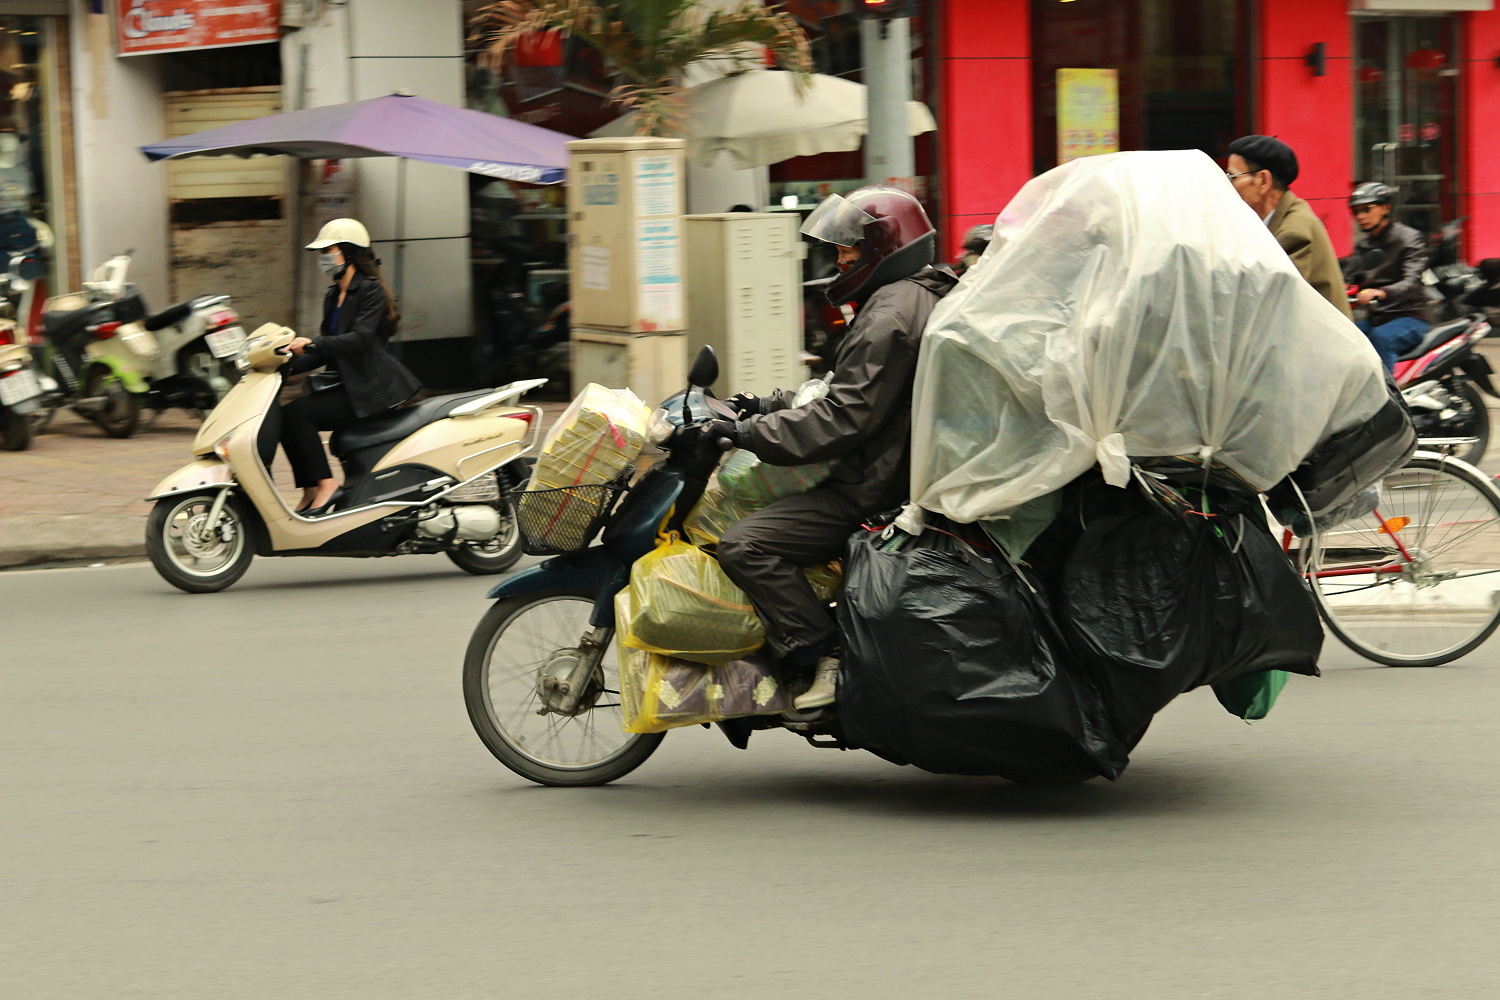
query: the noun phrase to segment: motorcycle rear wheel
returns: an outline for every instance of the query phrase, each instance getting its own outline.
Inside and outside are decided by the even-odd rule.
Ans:
[[[98,410],[89,413],[88,417],[109,436],[122,439],[131,437],[139,427],[142,404],[140,395],[128,390],[116,375],[103,365],[96,365],[89,373],[86,383],[85,395],[90,397],[105,396],[109,401]]]
[[[33,437],[33,422],[30,416],[17,413],[7,407],[0,410],[0,442],[6,450],[20,451],[25,450],[31,445]]]
[[[523,555],[522,540],[517,524],[513,502],[507,500],[500,510],[503,527],[501,534],[487,543],[464,543],[455,548],[447,550],[445,554],[460,569],[474,575],[494,575],[508,571]]]
[[[481,741],[500,762],[522,777],[547,786],[594,786],[612,782],[638,768],[656,749],[665,734],[626,734],[621,727],[618,670],[612,648],[602,661],[604,685],[591,708],[574,717],[535,714],[542,701],[536,689],[542,664],[556,652],[575,646],[587,630],[595,595],[579,591],[532,595],[498,600],[484,615],[473,633],[465,656],[463,690],[470,719]]]
[[[1490,433],[1490,416],[1483,392],[1472,382],[1466,379],[1462,383],[1460,396],[1473,414],[1472,434],[1477,440],[1462,453],[1454,456],[1472,465],[1477,465],[1483,458],[1486,452]]]

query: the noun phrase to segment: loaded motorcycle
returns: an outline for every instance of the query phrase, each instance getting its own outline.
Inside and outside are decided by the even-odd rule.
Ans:
[[[671,452],[626,490],[622,483],[571,487],[570,493],[592,493],[588,506],[601,511],[596,524],[581,533],[586,545],[603,523],[601,543],[556,557],[508,577],[487,594],[495,601],[476,627],[466,652],[463,685],[469,715],[482,742],[502,763],[524,777],[545,785],[575,786],[605,784],[633,771],[655,751],[664,733],[628,734],[621,727],[618,669],[614,653],[615,595],[628,584],[631,564],[655,548],[660,530],[678,530],[705,488],[718,462],[714,456]],[[719,374],[713,349],[704,346],[689,370],[690,387],[662,403],[651,439],[666,448],[670,431],[718,417],[734,418],[734,411],[708,391]],[[830,714],[816,710],[757,717],[755,725],[796,731],[816,746],[841,746],[833,736]],[[620,493],[626,496],[610,514]]]
[[[201,295],[149,316],[139,289],[127,279],[132,256],[128,252],[111,258],[98,268],[82,291],[49,298],[42,310],[42,331],[55,390],[51,397],[53,409],[64,404],[95,422],[112,437],[129,437],[138,430],[143,409],[153,410],[152,421],[166,409],[178,407],[201,414],[213,408],[238,377],[232,361],[246,337],[227,295]]]
[[[505,572],[523,555],[507,493],[529,477],[530,452],[540,432],[540,408],[513,405],[515,400],[547,380],[524,380],[503,387],[435,397],[335,432],[329,445],[344,467],[345,481],[331,511],[312,518],[294,512],[276,488],[269,470],[279,438],[281,375],[295,332],[277,324],[264,324],[249,337],[235,360],[244,375],[208,416],[193,442],[194,460],[159,483],[147,499],[155,502],[146,531],[147,554],[163,579],[192,594],[221,591],[241,578],[255,555],[375,557],[415,553],[445,553],[461,570],[480,575]]]

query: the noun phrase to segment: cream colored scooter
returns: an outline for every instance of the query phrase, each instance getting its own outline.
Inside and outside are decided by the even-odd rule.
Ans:
[[[311,519],[292,512],[268,472],[279,436],[280,410],[275,404],[294,331],[267,323],[250,335],[235,362],[244,375],[207,417],[193,444],[194,461],[160,482],[147,500],[156,501],[147,525],[147,549],[154,566],[167,582],[190,593],[222,591],[242,577],[254,555],[341,556],[363,557],[442,552],[467,573],[490,574],[507,571],[523,554],[507,494],[530,477],[530,453],[540,433],[540,408],[512,405],[519,397],[547,382],[544,378],[515,382],[502,388],[437,397],[334,433],[329,445],[344,467],[343,497],[330,512]]]

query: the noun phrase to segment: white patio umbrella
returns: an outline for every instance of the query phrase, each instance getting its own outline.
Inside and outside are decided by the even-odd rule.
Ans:
[[[762,166],[798,156],[857,149],[867,130],[867,88],[862,84],[823,74],[813,74],[809,89],[798,97],[791,72],[758,69],[723,77],[684,90],[681,94],[687,105],[687,154],[693,161],[709,167],[721,151],[727,151],[738,169]],[[907,117],[909,134],[913,136],[937,129],[932,114],[920,101],[909,101]],[[634,134],[634,114],[627,114],[592,132],[594,137],[622,137]]]

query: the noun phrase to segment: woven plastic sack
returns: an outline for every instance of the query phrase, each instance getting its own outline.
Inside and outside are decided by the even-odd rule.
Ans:
[[[759,714],[775,714],[792,709],[790,696],[766,662],[756,657],[734,660],[718,666],[710,666],[619,646],[623,730],[627,732],[644,733]]]
[[[527,489],[536,490],[609,483],[614,480],[635,460],[643,445],[651,414],[651,410],[627,389],[616,390],[591,382],[572,402],[546,436]]]
[[[999,216],[992,245],[933,312],[923,338],[913,397],[912,498],[920,506],[963,523],[993,517],[1064,486],[1098,463],[1109,484],[1125,485],[1131,460],[1178,455],[1220,466],[1254,490],[1269,490],[1329,436],[1368,420],[1385,402],[1383,370],[1366,337],[1302,278],[1259,217],[1243,203],[1213,161],[1199,151],[1136,151],[1087,157],[1062,165],[1028,182]]]

